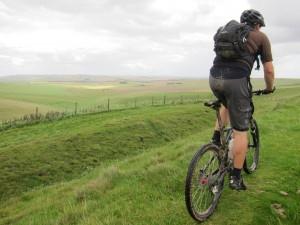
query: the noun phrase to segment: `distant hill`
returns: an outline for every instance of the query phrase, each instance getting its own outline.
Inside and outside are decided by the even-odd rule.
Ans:
[[[108,76],[86,75],[12,75],[10,76],[6,76],[0,77],[0,81],[5,82],[27,81],[36,81],[55,82],[103,82],[120,80],[120,78]]]
[[[0,76],[0,82],[19,82],[23,81],[28,82],[34,81],[45,82],[90,82],[88,83],[94,82],[98,82],[131,81],[144,81],[165,80],[177,80],[184,79],[174,76],[170,77],[166,77],[162,76],[161,77],[143,76],[127,76],[119,75],[121,76],[93,75],[86,75],[82,74],[74,75],[59,75],[55,74],[57,75],[18,75]],[[190,79],[188,78],[183,78],[186,79]]]

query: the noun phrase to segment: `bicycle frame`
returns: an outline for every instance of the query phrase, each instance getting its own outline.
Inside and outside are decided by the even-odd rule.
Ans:
[[[229,150],[228,145],[229,141],[231,138],[233,131],[231,127],[225,127],[225,126],[222,121],[220,113],[221,103],[221,101],[217,100],[216,101],[209,103],[205,103],[205,106],[207,106],[215,110],[216,110],[216,115],[219,127],[220,134],[221,140],[221,146],[219,146],[220,151],[219,154],[221,161],[221,170],[217,173],[219,173],[218,178],[222,178],[221,179],[225,176],[225,173],[229,171],[230,163],[230,161],[228,159],[228,154]]]

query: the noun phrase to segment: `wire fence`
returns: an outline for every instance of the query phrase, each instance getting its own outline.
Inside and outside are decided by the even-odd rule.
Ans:
[[[39,108],[37,106],[33,113],[24,115],[18,118],[7,120],[2,120],[0,123],[0,132],[13,128],[21,127],[25,126],[44,122],[55,121],[70,117],[74,117],[80,115],[100,113],[109,112],[120,110],[130,109],[153,106],[173,105],[193,103],[198,103],[203,102],[203,96],[196,95],[194,96],[170,96],[143,98],[144,99],[135,98],[125,102],[118,103],[109,98],[101,104],[88,107],[80,107],[79,103],[77,102],[74,103],[74,108],[69,110],[61,111],[51,111],[44,113],[39,112]]]

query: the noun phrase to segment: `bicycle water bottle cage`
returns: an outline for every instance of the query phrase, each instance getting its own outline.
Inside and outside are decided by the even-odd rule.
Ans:
[[[221,106],[221,101],[219,100],[215,100],[213,101],[205,102],[204,105],[211,108],[215,110],[218,110]]]

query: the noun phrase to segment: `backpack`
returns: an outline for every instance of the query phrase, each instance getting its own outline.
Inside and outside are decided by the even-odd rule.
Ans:
[[[217,56],[219,56],[224,59],[231,60],[242,59],[242,57],[248,54],[246,50],[246,45],[247,39],[252,28],[249,26],[245,24],[240,23],[234,20],[230,20],[225,26],[219,28],[217,32],[214,37],[214,52],[215,50]]]
[[[249,56],[247,55],[251,54],[246,51],[246,47],[247,39],[251,30],[254,30],[250,26],[246,24],[240,23],[234,20],[230,20],[225,26],[219,28],[214,36],[214,50],[217,56],[219,56],[224,59],[229,60],[242,60],[244,56]],[[255,60],[257,64],[256,70],[260,70],[260,65],[258,55],[256,55]],[[246,63],[250,69],[251,71],[250,65]]]

